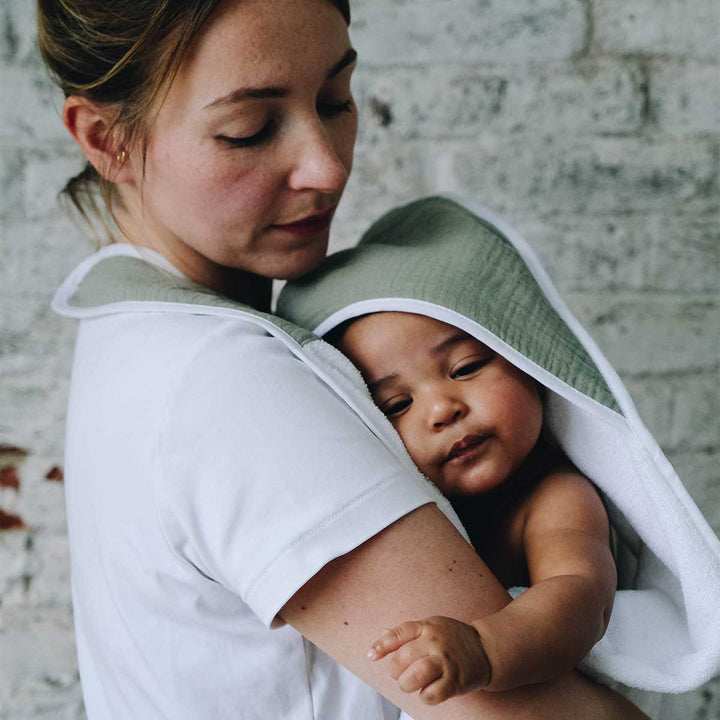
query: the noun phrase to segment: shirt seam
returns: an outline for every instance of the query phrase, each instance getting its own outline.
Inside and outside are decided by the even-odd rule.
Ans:
[[[397,475],[377,483],[351,499],[335,510],[282,548],[249,585],[244,595],[249,597],[272,570],[275,565],[282,561],[287,554],[321,531],[325,527],[333,522],[339,517],[358,505],[371,496],[379,492],[389,485],[397,480]],[[428,502],[432,502],[432,498],[428,498]],[[378,528],[378,532],[385,528]]]

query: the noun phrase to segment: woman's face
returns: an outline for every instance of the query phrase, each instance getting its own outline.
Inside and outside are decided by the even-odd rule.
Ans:
[[[158,114],[150,136],[143,178],[141,162],[134,162],[130,199],[123,195],[127,207],[139,217],[144,237],[137,240],[161,251],[189,274],[203,276],[203,266],[218,265],[276,278],[299,277],[314,268],[326,254],[330,220],[349,176],[358,121],[349,86],[355,58],[342,14],[327,0],[227,0],[218,8],[181,67]],[[138,189],[133,203],[132,188]]]

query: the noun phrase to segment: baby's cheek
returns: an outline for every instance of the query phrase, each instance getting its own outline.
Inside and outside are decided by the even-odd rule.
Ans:
[[[508,423],[511,427],[511,434],[515,438],[515,442],[527,452],[533,447],[539,436],[542,424],[543,411],[541,402],[534,386],[527,387],[516,387],[514,392],[507,397],[505,406],[508,413]]]
[[[411,458],[420,471],[427,477],[434,482],[436,473],[418,437],[408,428],[399,423],[395,426]]]
[[[448,492],[452,489],[445,480],[442,471],[435,463],[419,461],[412,458],[423,475],[427,478],[444,493]]]

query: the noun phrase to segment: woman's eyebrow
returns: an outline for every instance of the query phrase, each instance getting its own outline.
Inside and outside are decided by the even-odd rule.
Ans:
[[[236,89],[225,95],[218,98],[203,106],[203,110],[237,103],[247,99],[283,98],[288,96],[290,92],[289,88],[274,86],[266,87],[249,87]],[[346,51],[344,56],[329,70],[326,76],[326,81],[336,76],[357,59],[357,52],[352,47]]]
[[[348,66],[356,61],[357,57],[357,52],[354,48],[349,48],[344,55],[330,70],[326,76],[326,80],[329,80],[337,75]]]

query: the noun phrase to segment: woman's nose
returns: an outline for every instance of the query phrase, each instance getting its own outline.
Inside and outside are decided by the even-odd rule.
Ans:
[[[333,140],[327,129],[319,118],[309,122],[305,131],[299,139],[297,143],[288,182],[291,189],[296,190],[306,190],[310,189],[327,193],[340,193],[348,180],[349,169],[342,160],[333,144]]]
[[[431,402],[429,414],[430,425],[434,431],[440,430],[467,416],[468,408],[462,400],[458,398],[447,395],[443,396],[435,397]]]

